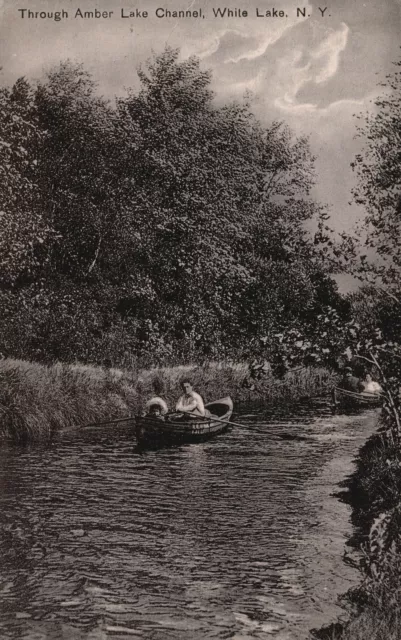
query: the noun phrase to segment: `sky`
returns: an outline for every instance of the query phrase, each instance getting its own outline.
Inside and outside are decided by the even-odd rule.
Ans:
[[[355,204],[349,204],[355,180],[350,164],[363,143],[355,137],[357,121],[354,115],[374,110],[374,99],[384,91],[378,84],[395,68],[393,63],[401,59],[401,0],[336,0],[314,1],[276,0],[270,4],[258,0],[215,2],[211,0],[127,0],[99,0],[94,2],[73,0],[6,0],[0,0],[0,64],[2,68],[2,83],[9,84],[21,76],[36,80],[61,60],[68,58],[83,63],[98,83],[99,91],[107,97],[124,94],[127,87],[138,88],[137,67],[153,54],[161,52],[166,45],[180,48],[182,59],[195,54],[213,73],[213,88],[218,102],[242,98],[247,91],[253,92],[253,111],[264,124],[283,119],[296,134],[309,136],[311,148],[316,157],[317,180],[312,197],[330,206],[332,225],[338,230],[350,230],[363,213]],[[64,10],[69,16],[57,21],[51,18],[30,18],[18,9],[34,12],[52,12]],[[75,18],[78,8],[83,12],[96,10],[107,11],[109,18]],[[167,11],[201,11],[201,17],[176,18],[166,16]],[[215,10],[227,8],[238,14],[231,17],[215,17]],[[285,14],[269,17],[264,14],[274,9]],[[352,285],[345,280],[340,286],[347,288]]]

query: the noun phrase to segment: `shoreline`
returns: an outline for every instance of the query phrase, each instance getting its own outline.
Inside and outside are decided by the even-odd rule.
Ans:
[[[49,441],[55,434],[65,429],[79,429],[89,424],[133,416],[143,410],[146,401],[153,395],[152,384],[155,379],[161,381],[168,406],[173,407],[180,392],[180,381],[184,375],[192,378],[195,387],[207,402],[230,394],[237,405],[247,402],[259,402],[267,404],[293,402],[327,394],[335,379],[332,373],[324,369],[306,369],[288,374],[282,381],[268,376],[253,385],[244,386],[248,368],[244,363],[209,363],[202,365],[187,365],[132,371],[79,364],[62,364],[45,365],[21,360],[3,359],[0,363],[0,440],[9,440],[17,442]]]
[[[379,428],[366,442],[360,450],[356,461],[356,469],[342,485],[343,489],[339,497],[352,508],[351,519],[354,530],[346,544],[352,551],[344,551],[347,562],[358,568],[361,578],[359,585],[339,597],[349,612],[348,621],[339,621],[319,629],[311,629],[310,637],[317,640],[396,640],[401,637],[401,618],[398,614],[398,603],[401,590],[401,547],[400,543],[401,517],[401,505],[399,497],[401,490],[401,469],[398,450],[387,438],[383,425],[379,422]]]

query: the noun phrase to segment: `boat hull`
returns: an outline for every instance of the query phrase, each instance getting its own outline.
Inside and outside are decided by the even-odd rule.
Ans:
[[[165,419],[149,416],[139,416],[135,418],[135,432],[138,444],[142,445],[156,444],[177,444],[189,442],[198,442],[207,440],[216,436],[226,431],[229,426],[229,422],[233,409],[233,404],[231,398],[227,397],[205,405],[211,414],[208,418],[191,418],[179,419],[178,416],[169,416]]]
[[[382,403],[381,395],[364,393],[357,393],[336,387],[332,391],[332,407],[334,413],[349,413],[364,409],[381,407]]]

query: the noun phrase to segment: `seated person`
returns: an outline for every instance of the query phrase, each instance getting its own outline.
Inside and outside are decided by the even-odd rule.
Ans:
[[[164,399],[160,397],[164,390],[164,386],[162,382],[159,378],[155,378],[152,385],[154,391],[156,395],[146,402],[145,411],[146,415],[159,416],[165,416],[168,412],[168,408],[167,404]]]
[[[158,417],[163,418],[167,414],[168,410],[166,403],[160,398],[152,398],[146,403],[145,408],[145,415],[153,417]]]
[[[182,413],[187,413],[196,415],[204,417],[206,413],[203,400],[201,396],[193,390],[192,383],[189,379],[185,379],[181,381],[181,385],[183,392],[176,405],[176,411]]]
[[[360,380],[360,379],[353,375],[352,367],[345,367],[343,378],[340,384],[342,389],[356,393],[360,393],[363,389],[363,385]]]
[[[371,375],[370,374],[366,374],[365,380],[363,382],[364,387],[363,389],[363,393],[377,395],[382,391],[382,389],[379,383],[373,380]]]

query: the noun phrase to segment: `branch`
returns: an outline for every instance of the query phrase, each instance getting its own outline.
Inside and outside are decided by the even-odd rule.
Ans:
[[[374,365],[376,366],[380,373],[383,379],[383,381],[386,381],[386,379],[382,369],[374,355],[373,356],[372,352],[368,352],[371,357]]]
[[[392,410],[393,416],[396,423],[398,444],[400,442],[401,430],[400,420],[398,411],[392,395],[388,386],[385,390],[391,410]],[[384,383],[385,385],[387,381],[382,369],[376,359],[374,355],[370,352],[369,354],[374,362],[375,365],[378,369],[381,374]]]
[[[385,289],[381,287],[375,287],[375,286],[373,287],[377,289],[375,290],[379,290],[383,293],[384,293],[392,299],[398,304],[399,304],[400,306],[401,302],[396,296]]]
[[[371,360],[368,358],[367,357],[356,354],[355,353],[355,357],[358,358],[363,359],[373,365],[378,366],[375,361]],[[379,366],[379,370],[381,370],[380,368]]]
[[[94,267],[96,263],[97,259],[99,255],[101,245],[102,241],[102,237],[100,237],[99,240],[97,248],[95,254],[95,256],[88,270],[88,275],[90,274]]]
[[[391,351],[389,351],[381,347],[376,347],[378,350],[382,352],[390,355],[395,358],[400,359],[401,359],[401,356]]]

